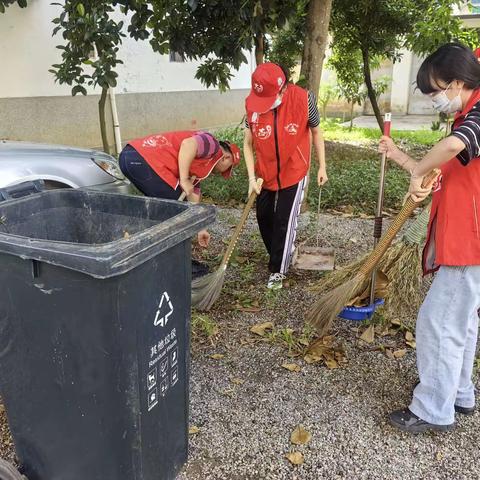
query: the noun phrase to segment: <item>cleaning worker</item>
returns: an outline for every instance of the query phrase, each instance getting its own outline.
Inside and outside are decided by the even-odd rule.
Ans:
[[[281,289],[292,259],[298,219],[309,172],[311,145],[312,139],[319,165],[317,179],[320,186],[328,181],[325,160],[324,142],[319,126],[320,120],[315,94],[288,82],[287,73],[279,65],[272,63],[263,63],[257,67],[252,76],[252,86],[250,94],[246,99],[246,111],[247,115],[244,139],[244,154],[249,177],[249,195],[254,190],[259,194],[256,204],[257,220],[263,241],[269,254],[269,266],[270,276],[266,288],[273,289]],[[256,175],[264,180],[261,193],[257,187]]]
[[[217,140],[212,134],[202,131],[174,131],[153,135],[129,141],[119,156],[119,165],[124,175],[143,193],[147,196],[175,200],[179,198],[183,191],[190,202],[198,203],[201,197],[199,185],[202,180],[209,176],[212,172],[220,174],[226,179],[231,177],[233,168],[240,163],[240,150],[236,144]],[[203,230],[198,233],[198,241],[200,246],[207,247],[210,240],[210,235],[207,230]]]
[[[429,96],[435,109],[446,114],[456,114],[451,134],[433,147],[418,163],[397,148],[390,138],[382,137],[379,150],[411,173],[409,192],[416,201],[425,198],[430,192],[421,186],[423,177],[434,168],[441,168],[441,177],[434,189],[427,239],[423,254],[424,274],[437,272],[418,314],[416,329],[416,347],[419,381],[413,392],[413,398],[408,408],[391,413],[389,419],[394,426],[406,432],[418,433],[430,430],[445,431],[454,428],[455,413],[471,415],[475,408],[475,394],[472,376],[478,332],[480,297],[480,65],[470,49],[456,42],[442,46],[424,60],[417,75],[417,89]]]

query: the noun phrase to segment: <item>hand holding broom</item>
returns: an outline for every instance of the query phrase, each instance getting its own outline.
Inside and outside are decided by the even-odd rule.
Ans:
[[[212,273],[196,279],[192,283],[192,306],[204,311],[208,311],[219,297],[223,286],[227,265],[235,248],[248,216],[257,196],[257,189],[253,189],[245,206],[240,219],[233,233],[220,265],[216,271]],[[259,178],[257,182],[258,191],[260,191],[264,180]]]
[[[373,251],[367,258],[357,274],[350,280],[330,291],[323,294],[308,312],[306,320],[310,324],[317,330],[320,336],[325,335],[336,317],[347,303],[351,299],[359,294],[358,290],[361,289],[364,282],[368,277],[379,262],[400,229],[418,205],[410,195],[402,208],[389,227],[385,234],[379,241],[376,247]],[[425,176],[422,183],[422,188],[431,188],[433,184],[440,174],[440,170],[436,169]]]

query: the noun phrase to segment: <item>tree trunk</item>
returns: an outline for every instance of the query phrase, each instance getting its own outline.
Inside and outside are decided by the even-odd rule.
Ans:
[[[370,101],[380,129],[383,133],[383,118],[380,111],[377,100],[376,93],[373,87],[371,76],[370,64],[369,59],[369,53],[367,49],[362,49],[364,80],[367,88],[368,96]]]
[[[350,113],[350,125],[349,130],[351,131],[353,128],[353,121],[354,105],[355,105],[354,102],[351,102]]]
[[[328,31],[332,4],[332,0],[310,0],[308,8],[306,23],[306,32],[302,57],[301,74],[306,80],[307,89],[318,95],[326,46],[328,41]]]
[[[310,0],[309,2],[306,23],[306,29],[300,76],[305,78],[306,82],[306,88],[311,91],[318,97],[320,85],[322,70],[328,38],[328,31],[332,4],[332,0]],[[301,210],[303,212],[308,211],[308,196],[309,182],[307,182],[304,192],[304,199]]]
[[[106,153],[110,154],[109,142],[108,141],[106,126],[105,107],[107,97],[108,87],[102,87],[102,91],[100,99],[98,103],[99,107],[99,117],[101,133],[102,138],[103,148]]]
[[[264,63],[264,36],[262,33],[258,33],[255,37],[255,54],[256,64],[258,65]]]

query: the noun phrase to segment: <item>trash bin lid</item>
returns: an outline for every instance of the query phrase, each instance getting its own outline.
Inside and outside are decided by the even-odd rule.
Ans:
[[[65,189],[45,192],[30,196],[0,203],[0,252],[40,261],[85,273],[98,278],[107,278],[124,273],[191,237],[197,232],[215,220],[215,207],[146,197],[82,190]]]

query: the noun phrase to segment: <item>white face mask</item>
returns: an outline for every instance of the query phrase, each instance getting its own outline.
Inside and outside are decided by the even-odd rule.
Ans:
[[[445,90],[431,97],[432,105],[435,110],[442,113],[449,114],[461,111],[462,107],[462,103],[460,95],[461,89],[460,90],[456,97],[451,100],[447,97],[446,92],[451,84],[449,84]]]
[[[277,98],[273,104],[270,108],[272,110],[276,108],[282,103],[282,99],[281,97],[277,97]]]

